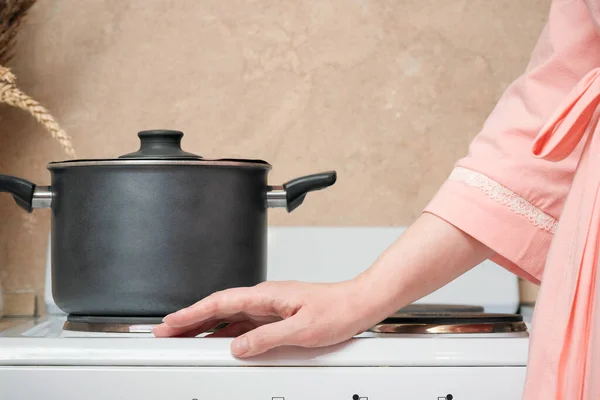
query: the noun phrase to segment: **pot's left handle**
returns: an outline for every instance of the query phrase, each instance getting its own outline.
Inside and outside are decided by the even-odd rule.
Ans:
[[[329,171],[301,177],[292,180],[281,186],[271,187],[267,193],[267,207],[285,207],[289,213],[302,204],[307,194],[312,191],[321,190],[333,185],[337,179],[337,175],[336,171]]]
[[[6,192],[12,194],[13,197],[18,206],[30,213],[32,212],[34,208],[46,208],[51,206],[52,200],[52,191],[50,187],[46,186],[38,186],[26,180],[17,177],[0,174],[0,192]]]

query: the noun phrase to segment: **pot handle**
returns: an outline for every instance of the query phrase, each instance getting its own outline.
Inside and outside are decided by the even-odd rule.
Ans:
[[[34,208],[45,208],[51,206],[52,198],[52,192],[50,187],[38,186],[26,180],[17,177],[0,174],[0,192],[6,192],[12,194],[16,204],[30,214]]]
[[[270,187],[267,193],[267,207],[285,207],[289,213],[302,204],[308,192],[320,190],[324,189],[333,185],[337,179],[337,175],[336,171],[329,171],[301,177],[292,180],[280,186]]]

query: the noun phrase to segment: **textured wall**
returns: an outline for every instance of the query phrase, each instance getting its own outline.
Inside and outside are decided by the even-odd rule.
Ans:
[[[12,65],[22,88],[50,109],[73,138],[79,157],[112,157],[138,149],[137,130],[163,128],[184,130],[184,149],[208,157],[249,157],[266,159],[275,166],[269,178],[274,185],[295,176],[328,169],[338,170],[338,183],[331,189],[309,196],[304,206],[289,216],[275,209],[271,214],[272,225],[407,225],[419,214],[478,130],[506,86],[522,72],[547,15],[549,0],[368,1],[364,0],[292,1],[86,0],[39,1],[23,29],[17,55]],[[13,205],[9,196],[0,196],[0,276],[6,291],[29,289],[39,293],[43,287],[43,264],[50,214],[46,210],[27,215]],[[65,157],[60,148],[27,114],[0,105],[0,170],[45,184],[50,180],[44,164]]]

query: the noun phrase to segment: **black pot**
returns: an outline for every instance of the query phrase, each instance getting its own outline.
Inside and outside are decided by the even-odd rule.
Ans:
[[[84,316],[115,316],[160,317],[192,304],[216,291],[234,287],[255,285],[266,279],[267,207],[285,207],[289,213],[300,205],[308,192],[323,189],[336,183],[336,172],[328,172],[302,177],[277,187],[267,186],[267,175],[272,166],[265,161],[230,159],[209,160],[182,151],[180,145],[183,133],[177,131],[155,130],[140,132],[141,146],[139,151],[115,159],[77,160],[50,163],[51,186],[43,187],[15,177],[0,175],[0,191],[11,193],[18,205],[28,212],[35,208],[52,207],[51,251],[53,296],[58,307],[68,314]]]

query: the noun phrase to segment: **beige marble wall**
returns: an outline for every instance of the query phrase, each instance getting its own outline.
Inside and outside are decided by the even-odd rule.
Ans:
[[[163,128],[184,130],[184,149],[210,157],[256,157],[272,162],[271,183],[322,170],[337,169],[340,178],[334,187],[309,197],[304,206],[292,214],[271,212],[272,225],[408,225],[420,212],[478,130],[503,90],[523,69],[547,15],[549,0],[370,1],[366,0],[276,1],[116,0],[39,0],[23,29],[13,67],[22,88],[51,110],[73,138],[79,157],[112,157],[138,149],[137,130]],[[43,288],[43,261],[50,216],[46,210],[27,215],[13,206],[10,196],[0,196],[0,277],[6,292],[29,290],[39,294]],[[60,148],[27,114],[0,105],[0,171],[25,177],[41,184],[49,182],[45,163],[65,157]]]

